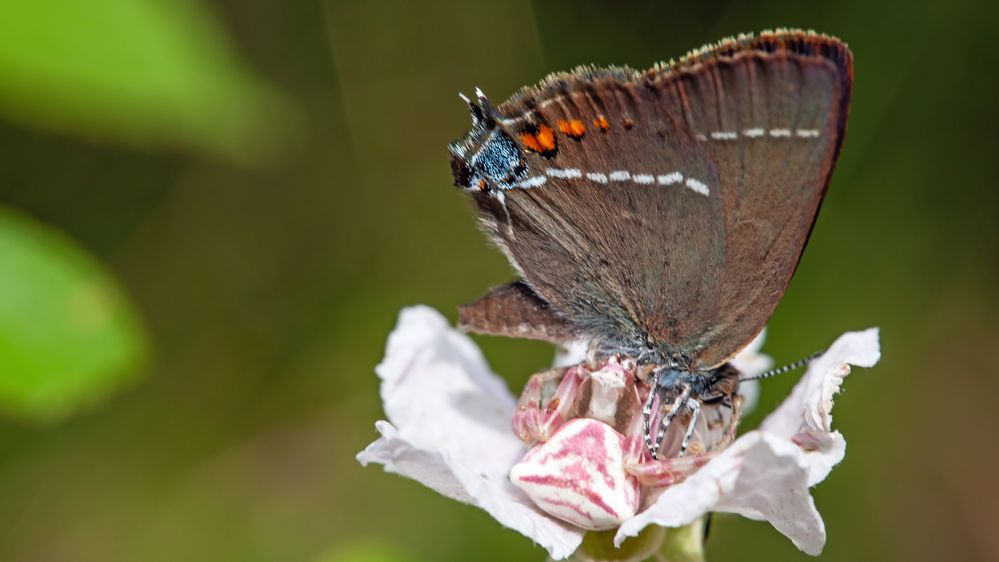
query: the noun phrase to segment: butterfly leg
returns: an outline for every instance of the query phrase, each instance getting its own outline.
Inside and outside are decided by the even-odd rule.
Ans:
[[[659,373],[651,382],[651,387],[648,396],[645,401],[642,412],[643,426],[643,434],[646,446],[649,454],[654,456],[655,452],[653,447],[651,430],[652,410],[657,401]]]
[[[652,452],[654,446],[650,434],[651,423],[648,419],[640,420],[636,417],[626,432],[625,463],[625,470],[634,477],[644,486],[663,488],[681,482],[709,461],[717,453],[711,452],[701,452],[680,458],[675,457],[661,460],[656,460]],[[655,398],[656,392],[665,393],[667,388],[655,386],[654,381],[650,394],[654,396],[646,400],[646,406],[643,410],[650,418],[652,411],[658,409],[656,405],[663,397]],[[675,402],[672,411],[679,411],[681,406],[687,407],[683,402]]]
[[[684,406],[691,393],[691,389],[690,385],[684,385],[671,406],[670,411],[661,418],[658,430],[654,444],[654,449],[650,450],[653,460],[658,459],[658,453],[666,433],[673,419],[680,411]]]
[[[691,411],[691,417],[678,454],[677,457],[683,457],[688,447],[699,417],[701,412],[701,407],[699,401],[694,398],[689,398],[687,401],[687,406]]]

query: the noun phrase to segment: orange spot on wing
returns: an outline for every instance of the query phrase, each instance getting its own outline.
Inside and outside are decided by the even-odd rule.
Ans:
[[[555,141],[553,129],[543,124],[539,128],[539,130],[535,137],[542,148],[546,151],[550,151],[555,149]]]
[[[558,126],[561,132],[573,138],[581,138],[585,133],[585,127],[582,121],[578,120],[558,120]]]
[[[556,147],[553,129],[543,124],[538,127],[536,134],[526,131],[519,134],[522,145],[527,149],[535,152],[542,153],[553,151]]]
[[[607,131],[609,128],[609,124],[605,117],[601,115],[597,118],[593,120],[593,125],[602,131]]]
[[[522,145],[527,149],[536,152],[543,152],[543,149],[537,139],[534,135],[528,132],[521,132],[519,136],[521,140]]]

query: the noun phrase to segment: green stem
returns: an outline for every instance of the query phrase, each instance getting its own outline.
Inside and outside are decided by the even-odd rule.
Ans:
[[[571,559],[577,562],[640,562],[647,560],[658,562],[704,562],[703,538],[704,530],[704,517],[686,526],[666,529],[658,526],[649,526],[637,536],[625,540],[619,549],[612,543],[617,530],[588,532],[584,537],[583,542]]]
[[[586,534],[581,545],[573,556],[572,560],[578,562],[640,562],[654,556],[663,543],[667,530],[657,526],[650,526],[645,529],[637,536],[625,540],[619,549],[612,543],[617,530],[599,531],[591,531]]]
[[[705,521],[703,517],[690,524],[682,527],[668,529],[657,559],[661,562],[705,562],[703,543]]]

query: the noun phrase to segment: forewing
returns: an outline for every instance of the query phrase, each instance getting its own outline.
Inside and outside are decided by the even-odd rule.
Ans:
[[[702,68],[661,79],[664,87],[675,89],[687,102],[690,127],[707,133],[707,143],[722,183],[720,195],[724,212],[724,264],[720,281],[711,291],[711,302],[684,316],[686,325],[695,326],[679,341],[701,368],[724,362],[752,340],[768,321],[792,277],[812,229],[843,140],[852,85],[852,61],[849,51],[839,41],[809,37],[785,37],[779,42],[761,40],[755,52],[744,52],[702,63]]]
[[[720,364],[748,343],[768,320],[794,272],[820,205],[844,132],[852,75],[849,51],[838,40],[790,31],[734,41],[688,56],[678,64],[640,74],[622,69],[583,69],[549,78],[539,87],[525,90],[500,107],[500,126],[525,145],[531,177],[525,187],[475,195],[483,221],[531,288],[580,331],[613,348],[637,353],[649,347],[698,369]],[[557,132],[554,150],[530,151],[532,135],[544,124]]]

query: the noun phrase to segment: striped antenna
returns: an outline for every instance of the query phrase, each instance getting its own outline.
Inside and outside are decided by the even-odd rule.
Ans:
[[[740,379],[740,382],[763,379],[789,372],[805,366],[811,361],[817,358],[823,354],[826,350],[822,350],[813,354],[810,356],[799,360],[778,368],[769,370],[755,376],[743,378]]]

